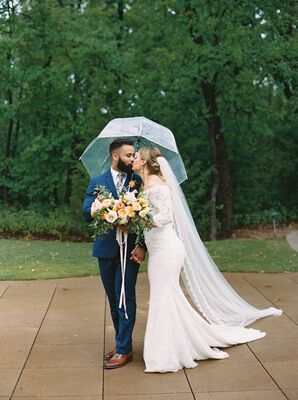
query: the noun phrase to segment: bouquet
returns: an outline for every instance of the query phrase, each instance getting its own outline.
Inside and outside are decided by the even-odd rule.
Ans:
[[[151,213],[152,209],[141,191],[137,198],[135,191],[130,192],[128,191],[123,192],[119,197],[119,199],[115,199],[112,194],[103,186],[96,186],[95,191],[97,197],[93,203],[91,208],[91,212],[94,217],[94,219],[91,224],[93,231],[93,238],[100,237],[106,234],[113,229],[118,228],[125,228],[126,232],[137,234],[136,245],[140,245],[140,242],[144,235],[144,230],[153,228],[153,219]]]

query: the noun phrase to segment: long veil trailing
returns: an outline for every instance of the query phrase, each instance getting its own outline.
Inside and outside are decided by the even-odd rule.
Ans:
[[[282,314],[282,310],[272,307],[261,310],[254,307],[241,298],[225,279],[212,259],[202,241],[198,233],[185,197],[181,188],[167,160],[163,157],[158,157],[158,161],[163,175],[172,192],[174,216],[174,227],[177,234],[183,242],[186,250],[186,258],[182,270],[182,277],[185,285],[193,301],[207,321],[211,323],[222,324],[233,326],[245,326],[250,324],[260,318],[272,315],[278,315]]]

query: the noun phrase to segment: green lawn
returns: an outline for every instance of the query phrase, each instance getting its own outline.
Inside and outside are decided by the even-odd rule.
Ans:
[[[75,276],[86,276],[98,274],[98,266],[97,259],[91,256],[92,247],[92,243],[82,243],[34,240],[30,241],[26,240],[14,240],[4,239],[0,241],[0,280],[15,280],[40,279],[61,278]]]
[[[285,239],[255,240],[241,240],[226,240],[214,242],[207,242],[206,246],[212,257],[220,269],[221,271],[242,272],[271,272],[275,273],[282,272],[298,272],[298,253],[292,250]]]
[[[0,242],[0,280],[19,280],[60,278],[76,276],[98,275],[97,259],[91,256],[92,243],[79,243],[44,241],[10,240],[3,238]],[[271,240],[229,240],[206,243],[208,250],[216,263],[222,271],[245,272],[298,272],[298,253],[292,251],[284,239],[273,239]],[[141,267],[142,272],[146,270],[146,264]]]

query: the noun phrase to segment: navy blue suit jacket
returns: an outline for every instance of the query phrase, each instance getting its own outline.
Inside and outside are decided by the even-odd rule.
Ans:
[[[106,187],[112,194],[114,198],[118,199],[118,195],[114,184],[112,175],[110,169],[104,173],[90,180],[85,198],[83,204],[83,213],[84,217],[87,222],[91,222],[93,219],[91,216],[91,206],[96,197],[94,193],[96,185],[101,185]],[[116,240],[116,230],[114,229],[107,234],[101,237],[94,240],[92,256],[96,257],[103,258],[113,258],[117,256],[119,251],[119,246]],[[128,244],[127,251],[129,256],[135,245],[136,234],[128,234]],[[136,188],[138,191],[141,185],[142,181],[139,175],[134,174],[133,178],[136,182]],[[126,180],[124,186],[128,187],[131,176],[132,175],[128,175]]]

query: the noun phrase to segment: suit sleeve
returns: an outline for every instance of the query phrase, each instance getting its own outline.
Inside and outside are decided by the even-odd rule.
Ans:
[[[93,180],[91,179],[89,182],[89,183],[86,194],[83,204],[83,214],[84,218],[87,222],[91,222],[93,219],[91,216],[91,206],[93,202],[97,196],[94,193],[95,184]]]

